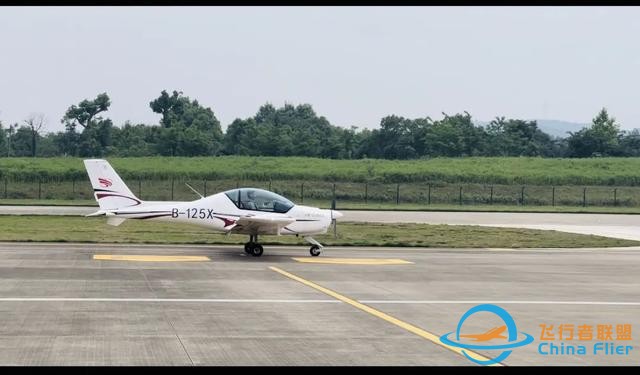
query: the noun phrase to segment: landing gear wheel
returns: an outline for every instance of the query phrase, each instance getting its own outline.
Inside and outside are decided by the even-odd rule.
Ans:
[[[320,247],[317,245],[312,245],[310,248],[310,255],[313,256],[319,256],[321,252]]]
[[[263,249],[262,245],[258,244],[252,244],[254,245],[250,248],[251,254],[252,256],[256,257],[260,257],[263,253]]]
[[[244,249],[245,253],[249,254],[251,253],[250,250],[252,243],[248,242],[244,244]]]

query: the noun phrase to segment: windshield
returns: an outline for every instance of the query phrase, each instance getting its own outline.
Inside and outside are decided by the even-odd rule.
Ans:
[[[251,188],[232,189],[224,193],[234,202],[237,207],[241,209],[263,211],[281,213],[287,213],[294,205],[291,201],[279,195],[272,192],[260,189]]]

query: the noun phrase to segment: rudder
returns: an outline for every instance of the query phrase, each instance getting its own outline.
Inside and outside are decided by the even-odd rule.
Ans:
[[[106,160],[100,159],[89,159],[84,161],[85,166],[94,191],[94,197],[98,203],[101,210],[111,210],[140,205],[142,201],[136,197]]]

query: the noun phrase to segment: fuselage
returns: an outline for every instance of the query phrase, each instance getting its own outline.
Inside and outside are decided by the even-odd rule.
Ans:
[[[191,224],[207,228],[216,231],[249,234],[301,235],[305,236],[326,233],[331,224],[332,219],[342,215],[339,212],[325,209],[294,204],[284,198],[272,193],[260,189],[244,188],[219,193],[196,200],[187,202],[163,201],[146,201],[139,204],[108,211],[107,216],[130,219],[140,219]],[[266,229],[243,225],[241,218],[253,218],[267,220],[276,220],[295,219],[290,223],[278,229],[270,228]],[[245,191],[251,191],[258,192],[258,198],[268,197],[262,200],[256,199],[251,201],[241,195]],[[272,194],[278,200],[274,202],[268,201]],[[235,199],[237,193],[238,199]]]

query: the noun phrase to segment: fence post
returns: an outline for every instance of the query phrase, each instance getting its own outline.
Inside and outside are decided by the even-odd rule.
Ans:
[[[5,177],[4,182],[4,198],[7,199],[8,197],[8,191],[7,189],[8,181]]]
[[[337,184],[333,183],[332,192],[332,200],[335,201],[336,197],[336,192],[335,194],[336,189],[336,185]]]
[[[583,190],[583,207],[586,207],[586,186]]]
[[[300,191],[301,197],[301,204],[305,203],[304,202],[304,183],[301,183]]]
[[[72,182],[72,192],[75,196],[75,179],[73,179]]]
[[[365,204],[369,203],[368,202],[368,184],[369,183],[365,182],[365,192],[364,196]]]
[[[142,199],[141,190],[141,179],[139,179],[138,182],[138,198]]]
[[[204,195],[206,198],[207,194],[207,180],[204,180]]]
[[[174,179],[172,176],[171,183],[171,200],[174,200]]]
[[[552,206],[555,206],[555,186],[553,186],[552,189]]]
[[[429,184],[428,187],[428,205],[432,204],[431,203],[431,184]]]
[[[463,190],[462,186],[460,186],[459,191],[459,204],[462,205],[462,188]]]
[[[38,182],[38,198],[40,201],[41,197],[41,180],[39,177]]]
[[[272,185],[272,181],[270,178],[269,182],[269,186],[268,190],[271,191]]]
[[[239,188],[239,181],[236,181],[236,189]]]
[[[400,184],[398,182],[396,192],[396,203],[398,206],[399,202],[399,190],[400,192],[399,188]]]
[[[521,204],[524,205],[525,205],[525,201],[524,196],[525,186],[522,186],[521,193]]]
[[[614,188],[614,206],[617,206],[617,188]]]
[[[493,184],[490,188],[490,205],[492,205],[493,201]]]

